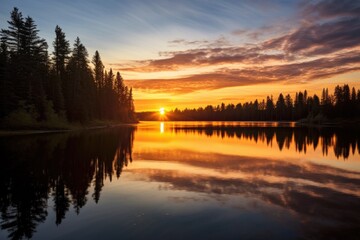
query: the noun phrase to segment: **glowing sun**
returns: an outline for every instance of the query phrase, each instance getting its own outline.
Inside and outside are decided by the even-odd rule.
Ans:
[[[159,109],[160,116],[161,115],[165,115],[165,107],[164,109],[163,107]]]

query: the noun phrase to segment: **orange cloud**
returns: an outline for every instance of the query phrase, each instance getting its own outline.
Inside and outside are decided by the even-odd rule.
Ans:
[[[338,54],[332,57],[322,58],[306,62],[260,67],[255,67],[243,69],[235,69],[223,68],[211,73],[196,74],[189,76],[181,77],[174,79],[159,79],[137,80],[129,80],[125,83],[133,88],[156,92],[188,93],[195,91],[207,89],[216,89],[228,87],[250,85],[273,82],[283,82],[299,80],[307,81],[317,79],[325,78],[344,73],[360,70],[359,61],[360,63],[360,56],[357,51],[353,51],[342,54]]]

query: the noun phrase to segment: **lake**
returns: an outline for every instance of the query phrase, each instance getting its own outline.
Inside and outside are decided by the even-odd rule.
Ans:
[[[360,129],[342,128],[296,128],[293,123],[239,122],[143,122],[139,124],[113,128],[74,132],[0,137],[1,164],[0,173],[0,239],[178,239],[360,239]]]

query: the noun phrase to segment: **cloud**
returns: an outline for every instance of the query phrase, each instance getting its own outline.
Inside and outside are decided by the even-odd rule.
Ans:
[[[275,49],[282,50],[288,54],[301,54],[309,57],[314,56],[333,53],[337,51],[360,46],[360,17],[355,18],[344,19],[334,22],[328,22],[321,24],[315,24],[307,26],[303,26],[290,34],[269,40],[262,44],[263,49]]]
[[[244,35],[248,33],[249,31],[245,29],[238,29],[231,32],[233,35]]]
[[[231,33],[232,35],[244,38],[250,41],[256,41],[260,39],[262,39],[269,35],[276,35],[283,34],[291,29],[292,28],[287,25],[286,26],[283,22],[281,23],[280,23],[268,25],[267,24],[257,29],[237,29],[232,31]]]
[[[244,85],[249,84],[253,84],[247,79],[240,80],[238,76],[234,76],[231,72],[227,73],[225,72],[191,75],[193,76],[185,77],[174,79],[160,79],[138,80],[129,80],[124,82],[128,85],[139,90],[143,90],[155,93],[168,92],[180,94],[183,93],[188,93],[196,91],[203,90],[217,89],[227,87]]]
[[[273,60],[285,60],[286,55],[280,54],[272,54],[260,53],[259,48],[255,46],[249,47],[235,47],[213,48],[190,49],[190,50],[174,52],[161,52],[160,55],[169,57],[162,59],[142,61],[138,61],[133,67],[123,67],[123,65],[112,65],[115,66],[121,71],[151,72],[155,72],[181,69],[185,67],[193,67],[214,66],[224,64],[242,63],[247,64],[261,64]]]
[[[169,41],[168,42],[172,47],[179,46],[195,46],[199,48],[217,48],[226,46],[230,46],[232,45],[229,40],[225,37],[224,36],[220,36],[220,37],[212,41],[210,40],[195,40],[191,41],[183,39],[177,39]],[[159,54],[162,55],[164,54]]]
[[[127,80],[126,84],[135,88],[154,92],[158,92],[187,93],[201,90],[212,89],[218,89],[228,87],[250,85],[274,82],[289,82],[301,80],[306,81],[330,77],[339,74],[360,70],[359,61],[360,63],[360,54],[356,51],[349,52],[335,55],[331,57],[326,57],[304,62],[278,65],[264,66],[255,66],[242,69],[221,68],[217,71],[181,77],[174,79],[159,79],[137,80]]]
[[[168,41],[168,42],[170,45],[171,46],[183,45],[187,46],[192,45],[202,45],[207,44],[210,42],[206,40],[200,40],[190,41],[183,39],[174,39],[176,40]]]
[[[302,7],[301,14],[303,19],[310,18],[312,20],[322,18],[347,17],[359,17],[360,7],[360,2],[352,0],[344,0],[340,1],[336,0],[324,0],[313,3],[315,2],[303,1],[301,5]]]
[[[186,46],[195,45],[202,45],[209,44],[209,41],[207,40],[201,40],[189,41],[182,38],[180,38],[170,41],[167,42],[171,45],[170,46],[184,45]]]

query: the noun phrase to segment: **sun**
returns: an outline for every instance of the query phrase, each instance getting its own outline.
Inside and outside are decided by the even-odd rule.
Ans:
[[[163,107],[159,109],[160,116],[161,115],[165,115],[165,107],[164,109]]]

